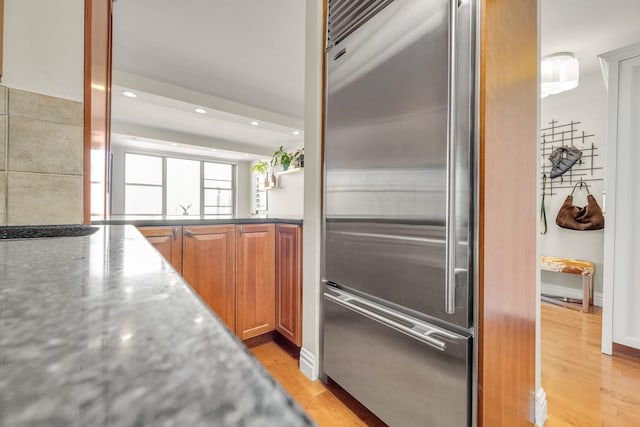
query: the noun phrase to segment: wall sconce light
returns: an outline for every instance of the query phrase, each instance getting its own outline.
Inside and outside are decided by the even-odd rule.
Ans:
[[[541,97],[544,98],[549,95],[556,94],[573,89],[578,86],[579,80],[579,64],[577,58],[571,53],[562,52],[549,55],[542,58],[541,65]]]

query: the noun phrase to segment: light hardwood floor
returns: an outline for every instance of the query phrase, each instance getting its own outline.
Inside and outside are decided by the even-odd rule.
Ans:
[[[267,342],[250,349],[256,357],[270,372],[274,377],[289,393],[294,399],[320,427],[346,426],[385,426],[380,421],[340,388],[331,384],[325,385],[320,381],[312,382],[298,370],[298,361],[285,350],[274,342]]]
[[[563,427],[567,426],[586,427],[640,427],[640,359],[620,356],[609,357],[600,352],[601,329],[601,311],[597,308],[594,314],[583,313],[543,302],[541,331],[542,337],[542,386],[547,394],[548,410],[548,419],[544,427]]]
[[[548,408],[548,419],[544,427],[640,427],[640,359],[618,356],[612,357],[600,354],[601,314],[599,310],[592,314],[588,314],[548,304],[542,303],[542,384],[547,394]],[[346,426],[383,426],[381,422],[338,387],[333,385],[326,386],[319,381],[311,382],[298,370],[298,361],[276,343],[269,342],[252,348],[253,353],[293,397],[321,427]]]

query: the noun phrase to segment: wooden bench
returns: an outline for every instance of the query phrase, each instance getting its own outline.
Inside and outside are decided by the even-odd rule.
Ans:
[[[578,275],[582,275],[583,295],[582,300],[559,296],[544,294],[541,295],[541,299],[547,302],[564,306],[570,308],[581,310],[583,312],[589,312],[590,308],[593,304],[593,276],[595,269],[595,265],[592,261],[579,260],[564,258],[541,256],[541,270]]]

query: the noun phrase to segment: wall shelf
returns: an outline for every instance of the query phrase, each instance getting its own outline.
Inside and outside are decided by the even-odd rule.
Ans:
[[[299,167],[295,168],[289,168],[285,171],[281,171],[276,173],[277,176],[285,175],[295,173],[302,171],[303,171],[304,168],[302,167]]]
[[[279,189],[280,187],[279,185],[273,186],[269,185],[271,186],[258,186],[259,190],[272,190]]]

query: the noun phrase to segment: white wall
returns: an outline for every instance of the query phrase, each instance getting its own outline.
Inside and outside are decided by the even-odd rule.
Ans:
[[[268,212],[270,217],[287,217],[302,218],[304,213],[304,169],[299,172],[278,176],[278,184],[279,188],[274,190],[269,190],[268,201]]]
[[[266,214],[270,217],[303,218],[304,212],[304,168],[301,171],[283,175],[277,177],[278,188],[267,190],[267,196],[268,200],[266,212],[262,211],[258,213],[262,215]],[[257,177],[259,177],[261,183],[264,179],[264,175],[260,175],[256,172],[250,173],[250,212],[256,212],[256,202],[255,198],[258,182]],[[272,172],[268,172],[270,178]],[[251,163],[253,166],[256,162]]]
[[[2,84],[9,87],[79,101],[83,101],[84,17],[84,0],[46,1],[22,0],[4,0],[4,56]]]
[[[549,121],[553,119],[563,123],[571,121],[581,121],[579,128],[589,134],[594,134],[596,138],[590,138],[597,148],[596,153],[600,156],[595,159],[596,165],[605,167],[605,159],[607,128],[607,96],[603,78],[600,73],[596,72],[589,75],[581,76],[578,88],[559,94],[549,96],[541,101],[541,127],[547,127]],[[594,278],[594,286],[598,303],[602,292],[603,231],[577,231],[560,228],[555,223],[557,212],[571,190],[563,189],[557,191],[557,195],[546,198],[546,205],[548,225],[547,235],[539,235],[539,245],[541,255],[573,258],[593,261],[597,266]],[[543,271],[541,275],[542,291],[550,289],[549,285],[581,289],[581,277],[572,275]],[[589,182],[590,192],[594,195],[599,205],[603,208],[603,197],[604,181]],[[573,204],[581,206],[586,205],[586,192],[576,191]],[[594,171],[594,178],[604,178],[604,170]],[[549,165],[549,160],[542,157],[541,162]],[[576,143],[577,148],[581,148],[580,143]]]

